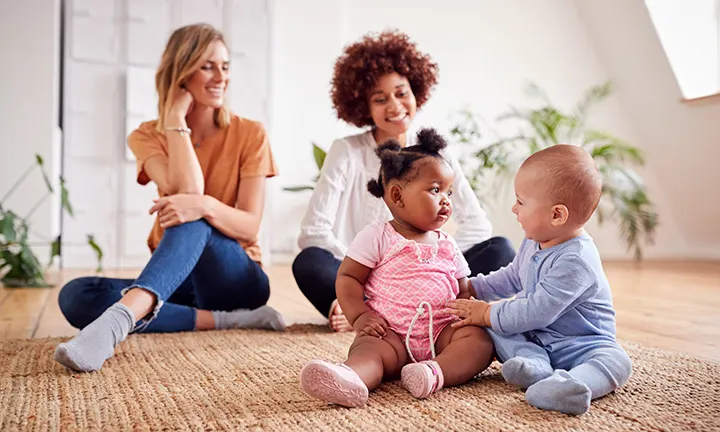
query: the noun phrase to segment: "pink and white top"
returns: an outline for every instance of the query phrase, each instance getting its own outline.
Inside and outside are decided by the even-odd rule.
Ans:
[[[388,322],[389,328],[406,340],[409,352],[418,361],[432,359],[433,345],[443,328],[458,318],[441,311],[449,301],[456,299],[459,292],[458,280],[470,275],[470,270],[466,260],[452,237],[441,231],[436,231],[438,238],[436,245],[423,244],[407,239],[398,233],[389,222],[377,222],[367,226],[360,231],[348,248],[347,257],[372,269],[364,288],[367,305]],[[421,311],[425,302],[432,307],[432,319]],[[432,345],[427,336],[432,332]],[[408,332],[414,319],[412,330]]]

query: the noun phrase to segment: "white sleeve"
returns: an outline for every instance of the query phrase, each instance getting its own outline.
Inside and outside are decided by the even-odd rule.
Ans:
[[[351,161],[349,144],[344,140],[336,140],[331,147],[325,159],[320,175],[301,225],[301,229],[298,244],[301,249],[314,246],[327,250],[337,257],[341,257],[345,255],[347,248],[334,234],[333,230],[342,194],[346,190],[348,166]]]
[[[476,244],[489,239],[492,235],[492,226],[485,212],[480,205],[478,200],[463,171],[461,166],[456,158],[448,152],[443,152],[443,155],[450,164],[455,174],[455,179],[452,199],[453,207],[453,216],[458,228],[454,237],[461,251],[465,252]]]

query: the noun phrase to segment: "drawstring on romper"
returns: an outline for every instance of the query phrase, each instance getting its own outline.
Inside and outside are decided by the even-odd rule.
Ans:
[[[433,318],[432,307],[430,303],[426,301],[422,301],[418,306],[416,310],[416,313],[411,322],[407,331],[405,341],[405,345],[408,353],[414,364],[418,362],[414,357],[412,351],[410,347],[410,336],[412,332],[412,329],[418,318],[424,316],[425,312],[423,306],[427,307],[429,315],[429,329],[428,333],[432,356],[433,360],[436,357],[435,348],[433,341]]]

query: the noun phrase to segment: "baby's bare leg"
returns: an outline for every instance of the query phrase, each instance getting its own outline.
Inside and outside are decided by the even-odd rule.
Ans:
[[[468,326],[456,329],[448,325],[440,334],[436,343],[436,347],[438,354],[435,359],[440,366],[444,379],[444,386],[448,387],[465,383],[487,368],[493,360],[493,343],[486,331],[480,327]]]
[[[407,356],[404,345],[396,333],[388,329],[386,334],[382,339],[364,334],[358,334],[349,350],[349,354],[345,364],[357,373],[370,391],[376,389],[384,378],[388,379],[397,377],[401,369],[407,362]]]

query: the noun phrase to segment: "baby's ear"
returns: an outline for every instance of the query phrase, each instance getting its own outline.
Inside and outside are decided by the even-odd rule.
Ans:
[[[553,226],[558,227],[562,226],[568,222],[569,218],[569,210],[564,204],[559,204],[552,207],[552,220],[551,222]]]
[[[389,196],[392,203],[400,207],[404,207],[404,204],[402,194],[402,187],[398,184],[396,182],[392,182],[391,186],[390,184]]]

